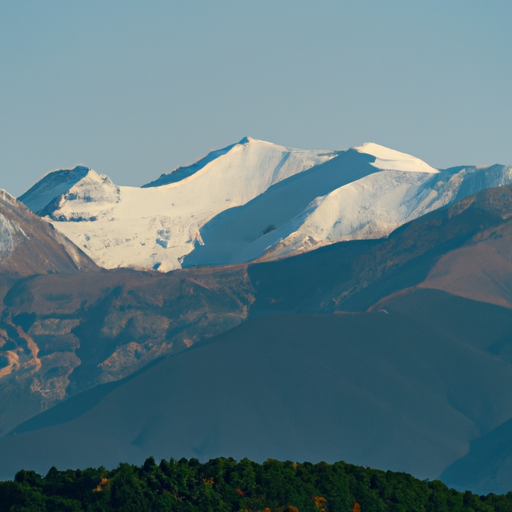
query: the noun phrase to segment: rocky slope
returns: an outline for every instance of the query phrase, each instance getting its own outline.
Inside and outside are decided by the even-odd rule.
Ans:
[[[252,295],[251,287],[244,270],[228,269],[212,273],[199,270],[192,272],[168,275],[130,271],[93,272],[71,275],[41,275],[18,281],[10,288],[4,299],[4,310],[0,320],[0,435],[4,434],[21,422],[69,397],[103,383],[116,381],[129,375],[161,356],[178,352],[197,342],[234,327],[246,318]]]
[[[79,249],[66,237],[31,212],[26,206],[4,191],[0,190],[0,273],[21,276],[46,273],[64,273],[75,272],[79,270],[99,270],[97,266]]]

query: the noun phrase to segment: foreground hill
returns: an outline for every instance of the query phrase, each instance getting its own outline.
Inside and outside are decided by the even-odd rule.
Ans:
[[[13,482],[0,482],[0,512],[22,509],[41,512],[57,510],[91,511],[138,510],[194,511],[247,510],[266,512],[369,511],[389,511],[410,510],[430,512],[466,511],[471,512],[508,512],[512,510],[512,497],[491,495],[480,497],[469,492],[460,493],[448,488],[439,481],[420,481],[404,473],[385,472],[338,462],[334,464],[281,462],[271,458],[262,464],[257,464],[245,458],[237,462],[231,458],[217,458],[202,464],[196,459],[164,460],[157,466],[152,456],[140,468],[122,463],[116,470],[94,469],[59,471],[53,467],[44,478],[32,471],[20,471]]]
[[[50,222],[73,241],[100,265],[107,268],[126,267],[167,271],[177,268],[211,264],[224,265],[279,258],[309,251],[338,241],[382,238],[405,223],[483,189],[511,183],[511,168],[498,165],[482,168],[467,166],[438,171],[416,157],[370,143],[344,151],[310,151],[287,148],[263,141],[245,138],[238,143],[215,151],[191,165],[179,168],[140,188],[117,186],[107,177],[85,167],[50,172],[20,198],[30,209]]]

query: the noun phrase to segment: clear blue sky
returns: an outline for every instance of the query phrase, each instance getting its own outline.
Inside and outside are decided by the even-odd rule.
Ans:
[[[370,140],[418,156],[437,168],[461,164],[512,163],[512,1],[436,0],[152,0],[148,2],[128,0],[1,0],[0,5],[0,187],[18,196],[48,170],[84,164],[110,176],[119,185],[139,185],[205,154],[209,149],[223,147],[247,135],[292,147],[342,149]]]

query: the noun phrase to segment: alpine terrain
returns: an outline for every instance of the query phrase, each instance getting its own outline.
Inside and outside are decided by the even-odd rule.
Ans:
[[[126,267],[167,271],[181,267],[217,264],[222,265],[277,258],[304,252],[339,241],[382,238],[408,221],[483,189],[512,182],[511,168],[497,165],[486,168],[459,167],[442,171],[434,169],[420,159],[371,143],[344,151],[308,151],[291,149],[246,137],[236,144],[212,152],[190,166],[177,168],[140,188],[117,186],[108,177],[83,167],[49,173],[20,197],[21,201],[73,241],[99,265],[106,268]]]
[[[163,175],[140,188],[119,186],[85,166],[48,173],[17,200],[5,193],[0,198],[0,411],[0,479],[10,478],[21,468],[45,472],[53,465],[63,468],[140,463],[147,458],[195,457],[203,461],[220,456],[261,461],[270,458],[315,462],[340,460],[382,469],[400,471],[482,493],[511,491],[512,476],[512,261],[512,168],[502,165],[434,169],[418,158],[370,143],[343,151],[303,151],[244,137],[239,143],[212,152],[194,163]]]

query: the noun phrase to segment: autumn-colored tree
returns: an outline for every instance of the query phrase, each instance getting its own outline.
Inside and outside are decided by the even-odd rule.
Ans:
[[[211,478],[203,478],[203,484],[207,486],[213,486],[215,482],[214,481],[213,477],[209,477]]]
[[[357,502],[355,502],[352,508],[352,512],[361,512],[361,507],[359,503]]]
[[[100,482],[94,490],[93,488],[93,492],[100,492],[104,490],[108,483],[108,479],[106,478],[102,478]]]
[[[298,508],[292,505],[286,505],[288,506],[280,507],[277,510],[277,512],[299,512]]]
[[[321,512],[325,512],[326,508],[325,507],[327,501],[324,497],[320,496],[315,496],[313,497],[315,504],[315,505],[320,511]]]

